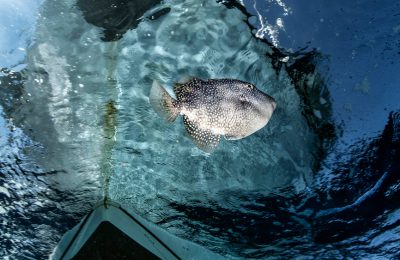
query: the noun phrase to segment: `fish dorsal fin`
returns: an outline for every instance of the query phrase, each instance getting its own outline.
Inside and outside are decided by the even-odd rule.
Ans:
[[[181,78],[180,78],[178,82],[178,83],[183,84],[187,83],[191,81],[200,81],[200,79],[194,76],[185,76]]]
[[[184,94],[186,90],[185,91],[184,84],[182,83],[175,83],[173,87],[174,93],[175,93],[178,100],[182,100],[181,99]]]
[[[202,81],[199,78],[191,76],[188,76],[183,78],[176,83],[175,83],[173,87],[174,93],[175,93],[178,100],[181,100],[184,95],[189,93],[193,91],[196,87],[196,84],[200,83]]]
[[[193,141],[197,146],[199,148],[204,151],[208,153],[211,153],[218,145],[220,140],[220,136],[214,134],[210,131],[199,128],[195,122],[189,120],[187,116],[183,116],[184,124],[186,129],[188,133],[191,137]]]

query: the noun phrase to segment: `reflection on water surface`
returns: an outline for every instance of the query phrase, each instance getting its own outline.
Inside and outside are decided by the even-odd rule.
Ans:
[[[292,257],[301,255],[334,258],[347,255],[369,257],[384,253],[394,257],[398,252],[395,245],[398,241],[398,203],[395,199],[399,191],[398,112],[391,113],[384,127],[370,139],[360,139],[345,153],[335,153],[335,147],[342,139],[343,125],[335,113],[336,92],[329,80],[329,58],[321,51],[300,52],[295,54],[279,48],[279,41],[269,42],[255,38],[265,31],[251,31],[252,19],[244,8],[237,4],[208,1],[143,1],[143,8],[135,9],[132,1],[115,1],[108,7],[125,9],[126,14],[109,9],[99,1],[95,6],[84,0],[72,1],[44,1],[41,6],[30,45],[26,48],[25,66],[8,65],[1,69],[0,166],[0,216],[3,233],[0,240],[3,245],[0,254],[9,257],[42,258],[48,254],[64,232],[70,228],[104,195],[177,235],[192,240],[227,257]],[[158,80],[171,89],[174,82],[191,75],[203,78],[235,78],[250,82],[277,99],[278,107],[267,127],[245,139],[222,143],[214,153],[206,154],[195,147],[186,135],[182,125],[162,122],[151,108],[148,97],[152,80]],[[284,16],[296,14],[289,4],[271,1],[271,6],[282,8]],[[244,2],[248,11],[253,12],[248,3]]]

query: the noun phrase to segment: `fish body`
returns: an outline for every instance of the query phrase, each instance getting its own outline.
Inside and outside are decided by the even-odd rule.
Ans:
[[[198,147],[206,152],[210,152],[214,150],[218,144],[222,135],[229,140],[235,140],[243,138],[250,135],[265,126],[271,118],[272,114],[276,107],[276,102],[272,97],[259,90],[253,85],[243,81],[232,79],[215,79],[203,80],[194,78],[184,83],[179,83],[175,84],[174,89],[176,96],[176,100],[171,97],[168,93],[158,82],[154,81],[150,94],[150,102],[157,113],[164,117],[169,121],[174,121],[178,115],[182,115],[185,127],[191,137]]]

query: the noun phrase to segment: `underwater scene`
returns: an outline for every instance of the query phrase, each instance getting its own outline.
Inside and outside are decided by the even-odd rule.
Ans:
[[[97,0],[0,0],[0,258],[5,259],[48,259],[64,234],[80,222],[99,201],[110,200],[174,235],[199,245],[226,259],[400,259],[400,34],[400,2],[363,0],[352,1],[234,0]],[[221,135],[212,150],[204,149],[194,135],[200,123],[188,125],[188,115],[181,111],[173,122],[166,122],[152,104],[152,89],[156,83],[166,91],[176,105],[189,84],[212,79],[233,79],[270,96],[272,111],[261,127],[254,115],[246,117],[246,126],[257,125],[257,131],[247,136]],[[217,107],[219,117],[244,122],[244,102],[228,111]],[[224,92],[225,98],[235,99],[238,92]],[[195,94],[207,97],[208,92]]]

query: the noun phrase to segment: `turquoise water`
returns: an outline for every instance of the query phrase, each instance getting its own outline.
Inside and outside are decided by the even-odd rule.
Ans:
[[[116,77],[120,93],[117,100],[118,112],[115,150],[113,154],[114,170],[110,184],[110,195],[114,200],[121,201],[142,210],[154,211],[155,217],[164,212],[164,207],[157,197],[166,197],[171,200],[183,203],[192,199],[207,200],[218,197],[218,193],[227,190],[258,191],[267,194],[276,187],[295,186],[299,190],[304,189],[309,178],[314,158],[310,153],[313,149],[313,134],[301,114],[299,98],[286,74],[276,75],[265,53],[271,51],[266,44],[253,38],[249,29],[242,21],[245,17],[238,10],[225,8],[214,2],[203,4],[197,1],[174,2],[170,14],[155,21],[143,21],[136,30],[129,31],[119,43],[120,53],[116,70]],[[212,154],[206,154],[195,147],[185,133],[181,118],[173,124],[168,124],[162,121],[150,107],[148,97],[152,80],[158,80],[171,89],[173,83],[188,75],[195,75],[202,78],[237,78],[251,82],[277,99],[279,107],[269,125],[251,137],[238,141],[223,141],[222,145]]]
[[[304,15],[296,5],[279,1],[244,1],[245,10],[256,15],[249,18],[242,8],[232,8],[216,1],[166,1],[146,11],[141,21],[117,41],[102,41],[103,30],[87,22],[74,0],[35,2],[27,13],[18,8],[25,5],[2,6],[1,12],[11,17],[12,10],[21,14],[17,32],[1,19],[2,35],[14,35],[17,40],[1,41],[1,57],[0,150],[0,221],[2,230],[0,256],[12,258],[42,258],[49,255],[61,236],[84,216],[96,202],[106,196],[174,234],[200,244],[228,258],[307,257],[343,257],[348,250],[365,257],[376,256],[387,251],[394,257],[398,240],[398,208],[393,199],[398,193],[398,175],[379,175],[373,166],[361,166],[354,162],[379,160],[379,154],[371,158],[362,152],[362,147],[369,147],[371,151],[382,149],[377,143],[388,119],[388,112],[399,108],[390,100],[382,110],[373,131],[363,131],[355,122],[369,122],[362,114],[350,113],[346,108],[349,101],[353,106],[365,102],[363,83],[352,91],[353,98],[342,102],[342,90],[335,82],[341,79],[340,64],[326,62],[340,55],[316,41],[311,41],[311,47],[302,53],[292,54],[303,44],[299,34],[283,29],[281,21],[290,23],[290,18]],[[148,96],[153,79],[161,82],[171,94],[173,83],[189,76],[204,78],[233,78],[248,81],[275,98],[278,106],[267,126],[249,137],[238,141],[223,141],[214,153],[208,154],[197,149],[185,132],[181,118],[171,124],[165,122],[151,109]],[[359,217],[365,222],[382,223],[377,226],[367,226],[360,232],[347,228],[344,236],[328,223],[352,222],[339,215],[351,204],[354,210],[369,210],[374,207],[363,208],[365,198],[384,189],[388,179],[393,192],[386,196],[381,216]],[[311,53],[314,42],[320,48],[321,56]],[[348,246],[356,240],[367,241],[355,248]],[[151,19],[158,10],[169,10],[164,14]],[[312,57],[300,67],[302,57]],[[389,121],[388,126],[396,130],[398,125]],[[363,82],[364,76],[359,74],[358,81]],[[328,121],[332,128],[324,128]],[[364,180],[355,184],[354,179]],[[366,135],[371,139],[360,139]]]

